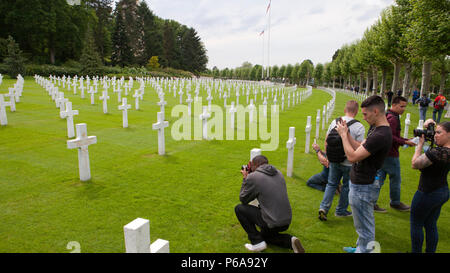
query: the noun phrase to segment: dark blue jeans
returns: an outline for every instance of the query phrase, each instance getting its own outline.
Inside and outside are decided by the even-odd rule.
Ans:
[[[438,109],[434,108],[433,113],[433,119],[436,123],[440,123],[441,117],[444,110],[445,109]],[[436,114],[437,112],[437,116],[438,116],[436,120]]]
[[[424,239],[423,227],[425,228],[426,238],[426,253],[434,253],[436,250],[438,242],[438,236],[437,223],[442,207],[449,199],[449,187],[442,187],[430,193],[425,193],[420,191],[416,191],[411,204],[410,225],[411,240],[413,253],[421,253]]]
[[[307,181],[307,186],[308,186],[321,191],[325,191],[326,186],[328,182],[329,168],[328,168],[324,166],[322,172],[314,175]]]

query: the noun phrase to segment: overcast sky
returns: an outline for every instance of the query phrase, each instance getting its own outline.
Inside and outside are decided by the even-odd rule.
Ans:
[[[310,58],[314,64],[329,62],[334,52],[344,44],[352,42],[362,37],[364,31],[376,21],[383,9],[393,4],[395,0],[316,0],[312,1],[300,0],[271,0],[270,65],[294,64]],[[196,30],[206,47],[209,60],[208,69],[216,66],[220,69],[237,67],[246,61],[256,64],[261,64],[263,60],[263,36],[265,41],[264,65],[267,65],[268,37],[268,15],[266,11],[270,0],[145,0],[153,12],[158,16],[164,19],[173,19]],[[261,30],[265,30],[264,35],[260,37]]]

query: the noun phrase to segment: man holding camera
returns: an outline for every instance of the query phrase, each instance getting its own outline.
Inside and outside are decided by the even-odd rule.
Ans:
[[[282,173],[273,166],[268,164],[268,160],[264,155],[260,155],[253,158],[248,167],[241,170],[243,176],[243,180],[240,192],[240,201],[242,202],[235,207],[235,213],[240,223],[248,235],[251,244],[244,244],[249,251],[259,252],[267,249],[267,243],[286,248],[293,249],[295,253],[303,253],[305,252],[298,238],[288,234],[280,234],[279,232],[286,231],[289,227],[292,217],[292,212],[287,192],[286,184]],[[248,204],[256,198],[259,203],[258,207]],[[261,231],[256,230],[257,225]]]
[[[404,145],[415,146],[416,144],[410,140],[400,137],[401,128],[401,124],[399,116],[403,114],[407,105],[407,99],[400,96],[398,96],[393,99],[391,108],[387,112],[386,116],[392,132],[392,146],[380,170],[378,170],[377,175],[379,179],[381,188],[383,186],[387,175],[389,175],[390,187],[389,189],[390,193],[390,207],[399,211],[405,212],[410,210],[410,207],[400,201],[401,185],[401,178],[399,154],[399,147]],[[376,204],[374,210],[378,212],[384,213],[388,210],[380,207]]]
[[[344,251],[352,253],[361,253],[370,252],[369,246],[371,242],[375,241],[375,231],[374,206],[378,198],[380,187],[379,182],[375,179],[378,168],[380,169],[390,149],[392,141],[392,133],[385,114],[385,103],[381,97],[375,95],[367,98],[361,105],[361,108],[364,119],[371,127],[368,132],[367,137],[361,144],[356,143],[349,135],[349,131],[345,121],[338,122],[336,129],[341,137],[347,159],[353,163],[350,175],[350,183],[349,202],[352,209],[354,224],[358,237],[356,248],[350,247],[345,247]]]

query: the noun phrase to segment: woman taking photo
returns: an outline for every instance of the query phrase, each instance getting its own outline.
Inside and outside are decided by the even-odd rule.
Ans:
[[[421,154],[425,140],[423,134],[421,137],[412,160],[412,168],[421,170],[419,186],[413,198],[411,206],[410,222],[412,249],[412,253],[421,253],[424,239],[423,227],[425,228],[426,238],[426,253],[434,253],[437,247],[438,241],[437,221],[440,215],[442,206],[449,200],[449,191],[447,177],[450,167],[450,122],[445,122],[437,125],[434,138],[435,143],[437,147],[428,149],[424,154]],[[435,123],[430,119],[423,124],[426,129],[430,123]]]

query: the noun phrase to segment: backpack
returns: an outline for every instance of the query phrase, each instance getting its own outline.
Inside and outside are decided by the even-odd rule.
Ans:
[[[429,98],[425,97],[427,98],[422,98],[424,97],[420,98],[420,103],[418,104],[422,107],[428,107],[428,106],[430,102]]]
[[[329,133],[326,140],[327,143],[326,152],[329,162],[336,163],[340,163],[344,161],[345,161],[346,157],[342,142],[342,140],[336,129],[336,127],[334,127]],[[347,123],[347,127],[349,127],[355,123],[359,122],[358,120],[354,119]],[[336,125],[339,120],[339,118],[336,119]]]
[[[438,109],[443,109],[445,107],[446,103],[446,98],[443,96],[441,96],[441,97],[437,103],[437,106],[440,108]]]

